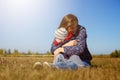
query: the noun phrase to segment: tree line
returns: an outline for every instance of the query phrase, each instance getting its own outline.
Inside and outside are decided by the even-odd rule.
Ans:
[[[49,55],[52,54],[48,51],[45,53],[33,52],[29,50],[27,51],[29,52],[21,52],[16,49],[13,50],[15,51],[11,51],[11,49],[5,50],[7,49],[0,49],[0,55],[11,55],[15,56],[20,55],[41,55],[45,54]]]
[[[0,49],[0,55],[5,55],[3,56],[10,55],[16,56],[23,55],[43,55],[43,54],[47,55],[51,55],[51,52],[48,51],[45,53],[33,52],[32,53],[29,49],[28,52],[24,53],[26,52],[20,52],[16,49],[15,48],[13,52],[12,53],[11,49],[6,50],[4,49]],[[120,50],[115,50],[108,55],[111,57],[116,57],[114,58],[120,57]]]

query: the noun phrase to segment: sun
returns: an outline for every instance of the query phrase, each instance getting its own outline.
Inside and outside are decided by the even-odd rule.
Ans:
[[[22,31],[23,28],[28,26],[29,27],[32,25],[30,24],[34,25],[35,24],[31,24],[34,23],[36,24],[35,20],[36,21],[40,19],[42,19],[41,21],[43,21],[43,19],[41,18],[44,18],[49,15],[50,15],[49,12],[50,14],[53,4],[53,2],[51,2],[48,0],[1,0],[0,3],[1,14],[4,20],[3,23],[8,23],[4,25],[9,25],[11,27],[15,28],[19,30],[19,27]]]
[[[22,9],[27,9],[31,8],[34,4],[35,1],[31,0],[6,0],[3,2],[7,5],[5,6],[9,8],[7,9],[15,9],[13,10]]]

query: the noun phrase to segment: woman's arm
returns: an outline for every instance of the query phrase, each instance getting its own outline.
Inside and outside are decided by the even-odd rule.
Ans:
[[[52,54],[54,54],[54,52],[56,49],[65,47],[65,46],[73,46],[77,44],[77,41],[72,39],[71,41],[66,41],[65,39],[63,42],[62,41],[59,41],[59,44],[56,45],[54,42],[55,41],[57,40],[55,39],[52,44],[52,46],[51,46],[51,52],[52,52]],[[57,53],[58,51],[56,51]],[[58,41],[57,42],[58,42]],[[59,50],[60,51],[60,50]]]
[[[85,49],[86,39],[86,32],[85,28],[83,28],[78,31],[80,31],[77,37],[76,36],[77,44],[73,46],[64,46],[64,53],[68,55],[76,54],[80,54],[83,53],[84,49]]]
[[[54,42],[53,42],[51,46],[51,53],[54,54],[54,51],[60,47],[62,47],[62,42],[58,43],[60,44],[55,45]]]
[[[57,48],[53,53],[56,55],[60,53],[60,52],[64,53],[64,47],[67,46],[74,46],[78,43],[77,42],[76,40],[72,40],[68,42],[63,45],[62,46],[62,47]]]
[[[68,42],[63,45],[62,46],[62,47],[71,46],[75,46],[77,44],[77,40],[72,40]]]
[[[60,44],[56,46],[56,44],[55,46],[53,42],[51,49],[52,54],[56,53],[54,54],[62,52],[63,54],[64,52],[64,47],[67,46],[75,46],[77,44],[77,40],[72,40],[64,44],[60,43],[58,43]]]

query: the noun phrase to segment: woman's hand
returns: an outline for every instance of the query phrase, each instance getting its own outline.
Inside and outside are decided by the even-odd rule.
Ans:
[[[72,40],[68,42],[61,47],[69,46],[73,46],[77,45],[77,40]]]
[[[54,57],[56,57],[60,52],[64,53],[64,48],[61,47],[57,49],[54,51]]]

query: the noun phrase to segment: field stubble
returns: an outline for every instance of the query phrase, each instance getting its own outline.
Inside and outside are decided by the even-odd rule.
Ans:
[[[95,58],[93,57],[92,63],[92,67],[82,68],[79,69],[75,71],[69,70],[62,70],[52,69],[45,66],[40,68],[39,70],[34,69],[33,66],[35,62],[39,62],[38,61],[43,63],[45,61],[52,62],[53,58],[53,57],[46,56],[44,57],[37,57],[31,56],[33,57],[0,57],[0,80],[120,80],[120,58]]]

